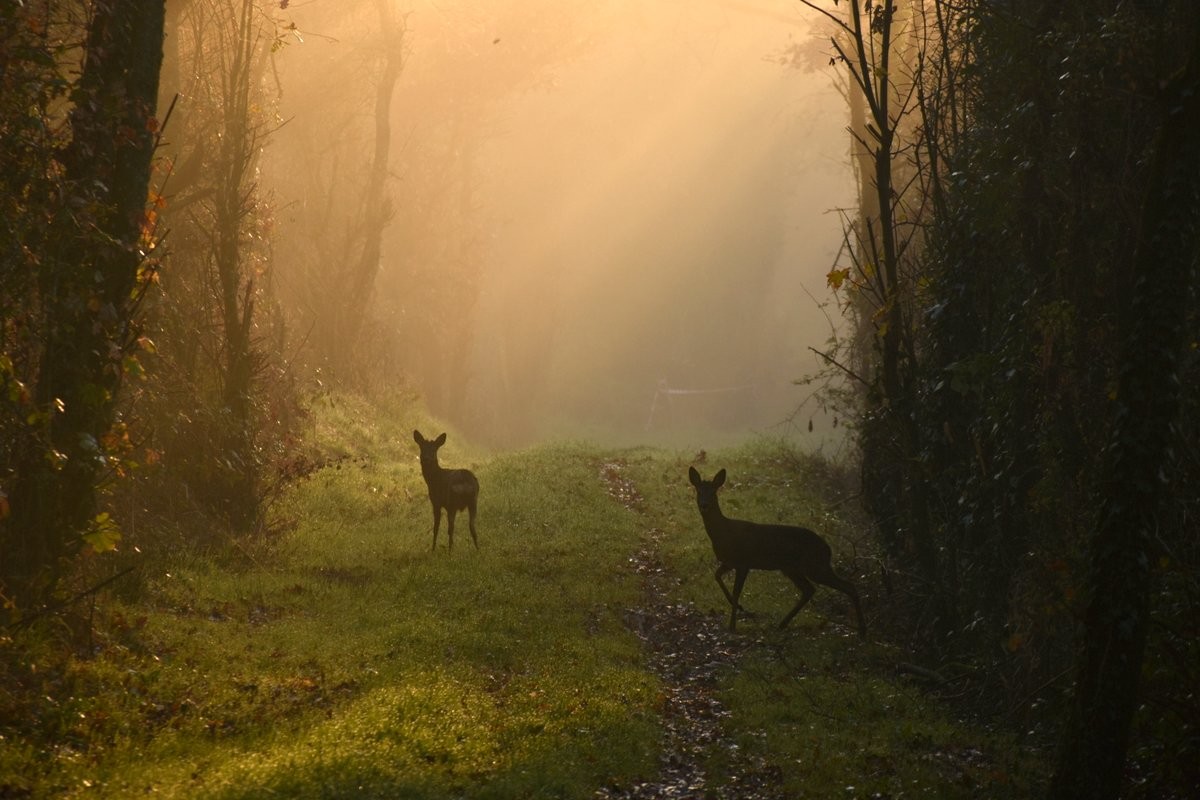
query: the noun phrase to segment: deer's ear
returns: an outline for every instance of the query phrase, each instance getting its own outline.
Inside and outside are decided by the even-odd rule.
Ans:
[[[697,471],[694,467],[689,467],[689,480],[694,486],[699,487],[701,481],[701,477]]]
[[[445,432],[441,433],[434,442],[439,447],[445,443],[447,436]]]
[[[725,482],[726,478],[726,469],[721,469],[714,477],[713,482],[714,488],[718,488],[722,486]]]
[[[419,430],[414,429],[413,434],[414,441],[420,444],[425,441],[421,434],[420,434]]]

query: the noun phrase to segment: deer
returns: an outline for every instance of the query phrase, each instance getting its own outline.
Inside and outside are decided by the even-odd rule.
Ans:
[[[800,590],[801,598],[778,626],[784,629],[815,593],[814,583],[835,589],[847,595],[853,603],[858,623],[859,636],[866,637],[866,629],[858,594],[853,584],[835,573],[831,565],[832,551],[827,542],[814,531],[803,527],[779,524],[765,524],[729,518],[722,513],[716,494],[726,480],[726,470],[722,469],[710,480],[704,480],[694,466],[689,468],[689,480],[695,488],[698,508],[719,564],[715,577],[731,607],[729,630],[735,632],[741,596],[747,576],[751,570],[780,571]],[[725,584],[724,577],[730,571],[736,572],[732,593]]]
[[[464,509],[468,511],[470,533],[476,549],[478,544],[475,522],[479,484],[474,474],[467,469],[447,469],[440,466],[438,460],[438,449],[445,443],[447,436],[444,432],[432,440],[425,439],[419,431],[414,429],[413,436],[420,450],[420,462],[422,474],[428,488],[428,494],[432,507],[434,520],[432,549],[436,549],[443,507],[448,512],[448,548],[452,549],[456,513]]]

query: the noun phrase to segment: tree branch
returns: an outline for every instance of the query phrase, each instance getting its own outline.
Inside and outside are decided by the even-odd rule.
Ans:
[[[824,359],[828,363],[843,371],[847,375],[860,383],[867,388],[871,388],[871,384],[849,368],[843,365],[830,355],[811,346],[807,348]]]

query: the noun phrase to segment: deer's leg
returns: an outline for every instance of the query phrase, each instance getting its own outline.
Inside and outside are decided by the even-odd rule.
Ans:
[[[728,602],[732,606],[735,602],[733,597],[723,580],[723,576],[735,568],[732,565],[721,563],[718,567],[715,573],[715,578]]]
[[[749,570],[747,567],[736,567],[735,580],[731,601],[730,632],[735,632],[736,626],[736,618],[737,612],[740,606],[739,602]]]
[[[441,519],[441,509],[437,504],[433,504],[433,515],[434,519],[433,536],[433,542],[432,549],[436,551],[436,543],[439,531]]]
[[[847,595],[853,604],[858,625],[858,630],[860,637],[866,637],[866,626],[858,594],[853,584],[849,581],[837,575],[830,566],[825,568],[820,574],[811,576],[813,581],[837,590]]]
[[[798,570],[793,569],[783,570],[783,573],[794,583],[801,592],[801,598],[795,606],[785,617],[780,624],[781,629],[787,626],[794,617],[809,601],[815,592],[815,588],[812,582],[802,573]]]
[[[735,600],[723,580],[723,576],[736,568],[732,564],[721,563],[716,571],[715,577],[727,600],[731,605],[735,605]],[[738,610],[745,614],[750,614],[750,612],[738,604]]]
[[[455,521],[456,509],[451,506],[447,506],[448,528],[448,549],[452,550],[453,545],[454,525]]]
[[[475,548],[478,549],[477,533],[476,530],[475,521],[477,506],[476,502],[473,499],[468,506],[469,522],[469,528]]]

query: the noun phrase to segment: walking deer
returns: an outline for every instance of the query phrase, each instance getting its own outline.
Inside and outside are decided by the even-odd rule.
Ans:
[[[810,600],[815,590],[814,583],[837,589],[847,595],[854,605],[860,637],[867,634],[858,595],[852,583],[836,574],[831,565],[831,549],[822,537],[810,529],[780,524],[764,524],[728,518],[721,511],[717,496],[718,489],[726,482],[726,471],[722,468],[710,482],[703,479],[694,467],[689,467],[689,478],[696,491],[697,502],[703,522],[719,564],[715,577],[731,607],[729,629],[735,631],[740,598],[749,570],[778,570],[791,580],[802,594],[800,600],[778,626],[784,628]],[[723,575],[735,570],[735,581],[732,593],[724,584]]]
[[[449,549],[453,546],[455,516],[458,511],[466,509],[469,515],[469,527],[474,546],[478,549],[475,521],[479,488],[478,479],[467,469],[445,469],[438,464],[438,449],[446,442],[446,432],[431,440],[425,439],[418,430],[413,430],[414,439],[420,450],[420,461],[422,474],[427,485],[434,518],[433,539],[433,549],[435,549],[440,526],[442,509],[447,510]]]

